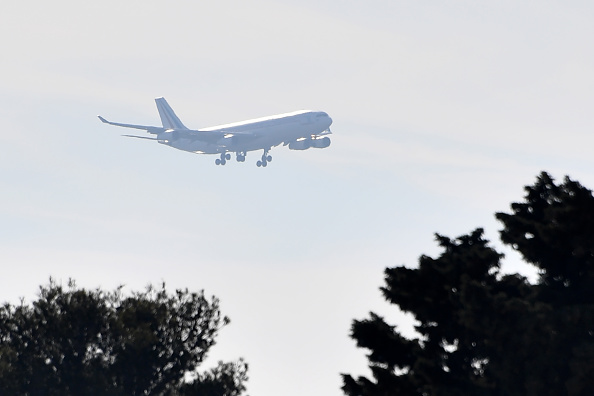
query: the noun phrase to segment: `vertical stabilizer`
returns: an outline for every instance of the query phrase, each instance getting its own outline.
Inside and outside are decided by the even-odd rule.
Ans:
[[[166,98],[160,97],[162,98],[156,98],[155,100],[162,123],[163,127],[167,129],[188,129],[180,120],[169,105],[165,99]]]

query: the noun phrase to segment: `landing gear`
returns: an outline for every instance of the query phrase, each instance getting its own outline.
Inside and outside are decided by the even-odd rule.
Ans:
[[[219,158],[216,159],[215,162],[216,165],[225,165],[227,160],[230,160],[231,156],[229,153],[221,153]]]
[[[256,164],[258,168],[259,167],[266,167],[268,163],[272,161],[272,155],[271,157],[268,153],[269,149],[265,149],[263,154],[260,161],[259,159]]]
[[[244,151],[242,152],[236,152],[236,158],[237,162],[245,162],[246,154],[246,152]]]

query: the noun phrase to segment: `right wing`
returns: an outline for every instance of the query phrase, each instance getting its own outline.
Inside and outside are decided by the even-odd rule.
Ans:
[[[131,128],[136,129],[144,130],[152,134],[157,134],[166,131],[166,128],[161,127],[149,126],[126,124],[121,123],[111,122],[100,116],[97,117],[104,123],[116,126]]]
[[[258,137],[248,132],[228,132],[221,130],[210,131],[198,130],[175,130],[179,137],[195,141],[201,141],[213,144],[218,144],[224,146],[247,142]]]

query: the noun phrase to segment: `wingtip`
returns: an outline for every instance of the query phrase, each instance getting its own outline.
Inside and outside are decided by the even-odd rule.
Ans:
[[[98,117],[100,120],[100,121],[104,123],[108,123],[108,121],[104,118],[102,116],[98,115]]]

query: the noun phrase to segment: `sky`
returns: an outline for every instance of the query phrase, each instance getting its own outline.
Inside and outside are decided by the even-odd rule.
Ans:
[[[253,396],[342,395],[340,373],[367,375],[365,352],[348,337],[352,321],[375,311],[411,337],[413,320],[382,300],[383,269],[399,265],[416,266],[419,255],[439,255],[433,233],[456,237],[482,226],[492,245],[506,254],[503,271],[522,273],[534,279],[534,270],[522,264],[518,255],[497,241],[500,226],[493,216],[524,196],[523,186],[532,184],[543,170],[560,181],[566,175],[594,189],[594,116],[594,4],[584,1],[431,1],[273,0],[204,2],[184,1],[106,1],[98,2],[28,0],[0,5],[0,262],[5,275],[0,278],[0,300],[15,303],[22,297],[31,300],[51,276],[64,282],[73,277],[80,287],[111,289],[123,284],[129,292],[165,281],[169,289],[186,288],[217,296],[231,324],[222,330],[205,366],[242,357],[250,364],[248,393]],[[324,110],[333,118],[331,147],[323,150],[292,151],[280,146],[271,151],[274,161],[266,168],[255,167],[260,153],[248,153],[246,162],[215,166],[215,156],[192,154],[142,140],[120,137],[128,131],[100,123],[97,114],[117,122],[160,125],[154,99],[163,95],[187,127],[199,128],[302,109]]]

